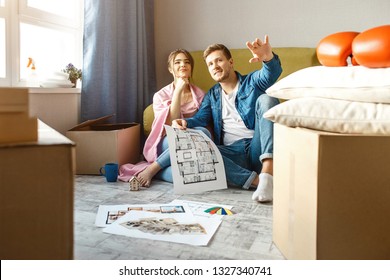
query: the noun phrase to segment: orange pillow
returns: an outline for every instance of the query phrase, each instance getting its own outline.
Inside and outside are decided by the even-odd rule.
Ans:
[[[347,60],[349,56],[352,56],[352,42],[359,33],[351,31],[346,32],[340,32],[329,35],[322,39],[317,46],[316,50],[318,59],[321,64],[325,66],[348,66]],[[352,58],[352,64],[354,61]]]
[[[354,58],[357,62],[359,64],[366,67],[375,68],[390,67],[390,25],[384,25],[367,30],[361,33],[353,40],[352,45],[352,51]]]

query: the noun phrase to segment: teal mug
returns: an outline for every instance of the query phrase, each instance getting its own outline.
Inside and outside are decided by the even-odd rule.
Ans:
[[[108,163],[99,169],[100,174],[106,177],[107,182],[116,182],[117,180],[118,175],[119,167],[117,163]]]

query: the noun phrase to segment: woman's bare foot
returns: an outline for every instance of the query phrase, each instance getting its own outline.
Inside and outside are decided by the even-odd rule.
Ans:
[[[156,162],[154,162],[138,174],[136,176],[137,178],[140,182],[142,187],[150,187],[151,182],[153,178],[161,169],[160,165]]]

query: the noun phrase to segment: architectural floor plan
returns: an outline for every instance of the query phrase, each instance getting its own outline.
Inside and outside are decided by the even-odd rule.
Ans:
[[[174,218],[166,218],[158,219],[153,217],[151,218],[146,218],[134,221],[128,221],[121,224],[123,226],[130,229],[137,229],[143,232],[154,234],[176,234],[174,233],[183,234],[206,234],[206,230],[198,223],[189,224],[181,223],[177,222]]]
[[[214,149],[211,144],[211,140],[203,137],[196,131],[174,129],[176,133],[175,141],[176,149],[176,158],[179,171],[183,179],[184,184],[192,183],[196,182],[213,181],[217,180],[216,167],[218,160]]]
[[[182,130],[166,126],[169,143],[173,178],[175,190],[179,193],[192,193],[227,188],[226,179],[222,158],[216,145],[201,131],[192,129]]]

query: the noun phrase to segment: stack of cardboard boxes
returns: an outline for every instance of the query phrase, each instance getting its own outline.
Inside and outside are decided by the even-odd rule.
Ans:
[[[29,93],[27,88],[0,88],[0,144],[36,141],[38,137],[37,124],[37,117],[29,117],[29,105],[28,101],[29,97]]]
[[[73,198],[74,176],[74,143],[41,121],[29,117],[28,89],[0,89],[0,229],[0,259],[73,259]]]

